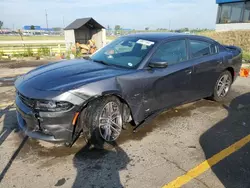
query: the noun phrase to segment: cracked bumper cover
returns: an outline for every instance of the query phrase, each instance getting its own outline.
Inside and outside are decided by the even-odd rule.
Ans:
[[[33,138],[46,141],[53,142],[72,142],[72,135],[74,126],[72,125],[72,121],[76,112],[80,107],[76,105],[68,111],[56,112],[35,112],[21,101],[17,94],[15,102],[16,106],[17,119],[19,127],[25,132],[25,134]]]

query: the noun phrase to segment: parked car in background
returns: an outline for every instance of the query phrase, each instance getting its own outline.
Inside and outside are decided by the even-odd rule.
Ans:
[[[240,70],[242,58],[242,53],[240,48],[233,46],[224,46],[209,38],[192,35],[168,33],[145,33],[125,36],[117,39],[95,53],[87,60],[83,59],[66,61],[49,64],[37,68],[20,77],[15,83],[17,93],[16,97],[17,117],[19,125],[28,136],[47,141],[61,141],[71,145],[82,132],[93,145],[100,146],[105,142],[109,143],[118,139],[125,124],[132,121],[136,128],[144,122],[165,110],[179,105],[207,97],[210,97],[217,101],[223,100],[229,92],[231,85],[236,78]]]

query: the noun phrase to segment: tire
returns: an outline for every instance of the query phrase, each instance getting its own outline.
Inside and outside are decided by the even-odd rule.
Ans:
[[[230,72],[229,71],[226,71],[222,72],[215,84],[213,93],[212,98],[214,100],[220,102],[224,100],[227,96],[231,88],[232,82],[232,76]]]
[[[103,97],[95,100],[89,103],[86,108],[82,112],[80,118],[81,125],[83,129],[83,133],[87,140],[89,144],[93,145],[95,148],[102,149],[106,148],[111,145],[113,146],[117,144],[115,142],[120,135],[122,128],[123,123],[122,116],[122,106],[118,98],[114,96],[110,96],[108,97]],[[110,113],[108,109],[112,109],[112,115],[106,115]],[[106,116],[111,116],[107,119]],[[118,114],[117,116],[116,118],[116,114]],[[121,125],[119,126],[116,125]]]

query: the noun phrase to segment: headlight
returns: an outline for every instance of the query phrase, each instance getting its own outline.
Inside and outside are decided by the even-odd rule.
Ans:
[[[42,111],[52,111],[50,112],[58,111],[62,111],[67,110],[73,107],[73,104],[72,104],[68,102],[60,101],[61,102],[51,101],[36,101],[35,109]]]

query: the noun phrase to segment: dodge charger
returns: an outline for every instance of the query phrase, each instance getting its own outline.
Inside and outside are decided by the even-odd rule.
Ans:
[[[120,135],[128,122],[136,129],[145,122],[165,110],[182,104],[209,97],[217,102],[223,100],[229,92],[232,84],[239,73],[242,61],[242,50],[235,46],[225,46],[207,37],[184,34],[166,33],[146,33],[144,34],[136,34],[120,37],[99,50],[87,59],[68,60],[44,65],[37,68],[18,78],[15,83],[16,91],[16,104],[18,124],[27,135],[33,138],[53,142],[62,142],[70,146],[82,133],[90,142],[97,147],[104,143],[113,143]]]

